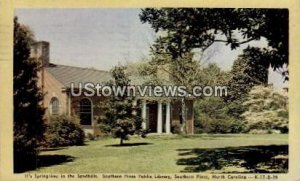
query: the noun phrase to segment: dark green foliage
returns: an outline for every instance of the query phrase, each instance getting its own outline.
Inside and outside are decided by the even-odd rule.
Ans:
[[[120,138],[120,144],[122,145],[124,140],[127,140],[129,135],[133,135],[135,133],[139,134],[143,137],[145,136],[144,131],[141,130],[141,124],[142,120],[140,116],[140,110],[138,106],[134,105],[134,97],[127,97],[126,93],[123,95],[113,96],[107,99],[98,106],[104,111],[104,116],[99,117],[98,121],[100,129],[107,134],[110,134],[117,138]],[[115,82],[110,82],[107,84],[113,86],[113,85],[122,87],[130,85],[130,81],[125,72],[126,67],[120,66],[119,67],[115,66],[111,72]]]
[[[226,98],[227,101],[230,102],[242,99],[246,96],[253,86],[258,85],[267,85],[268,81],[268,63],[265,56],[261,53],[259,48],[251,48],[247,47],[243,52],[234,62],[231,72],[231,77],[228,82],[228,86],[229,92]]]
[[[140,14],[140,20],[144,23],[149,23],[156,32],[162,32],[152,47],[152,51],[158,54],[167,54],[174,60],[197,48],[204,51],[209,47],[216,42],[222,42],[234,49],[245,43],[265,38],[270,48],[264,49],[253,47],[247,47],[234,63],[232,71],[228,74],[223,75],[229,80],[219,78],[211,79],[208,74],[198,78],[207,85],[225,84],[228,85],[229,93],[225,99],[228,104],[228,114],[236,119],[241,119],[241,115],[246,109],[241,105],[251,88],[256,85],[267,85],[268,67],[270,66],[278,70],[282,68],[284,64],[288,65],[288,24],[289,14],[287,9],[253,9],[211,8],[144,8]],[[288,70],[281,70],[283,75],[288,80]]]
[[[243,107],[243,102],[245,99],[245,97],[244,97],[241,99],[230,102],[226,102],[227,104],[228,111],[228,115],[232,116],[233,118],[238,119],[242,121],[243,117],[242,119],[241,115],[245,110],[246,112],[246,109],[244,105]]]
[[[207,97],[200,100],[195,103],[195,124],[196,132],[201,133],[239,133],[243,131],[243,122],[240,121],[236,119],[228,114],[228,109],[229,111],[227,104],[219,97]]]
[[[37,73],[40,68],[40,66],[36,60],[30,59],[30,46],[34,41],[32,32],[26,26],[19,24],[18,19],[14,17],[14,34],[13,51],[14,55],[13,64],[13,80],[14,108],[14,138],[14,162],[15,170],[18,170],[18,167],[29,162],[35,162],[36,155],[38,154],[37,149],[41,140],[43,139],[44,127],[44,121],[43,119],[44,109],[41,105],[41,101],[43,96],[37,84],[38,80],[38,76]]]
[[[234,62],[233,66],[231,71],[229,80],[227,80],[228,96],[224,97],[224,99],[228,104],[228,109],[229,107],[228,113],[232,116],[237,119],[242,119],[241,114],[245,111],[245,107],[242,104],[245,100],[249,92],[253,86],[260,85],[267,85],[268,79],[268,63],[266,60],[266,55],[262,54],[259,48],[253,48],[247,47],[243,52]]]
[[[69,146],[78,145],[83,145],[84,143],[84,136],[85,138],[84,132],[78,123],[79,121],[76,117],[72,117],[64,115],[59,115],[61,116],[54,116],[50,117],[48,126],[47,127],[45,135],[45,142],[44,146],[49,147]]]
[[[113,136],[116,138],[120,138],[120,145],[122,145],[124,140],[128,140],[130,138],[127,136],[132,135],[135,133],[135,129],[133,119],[127,118],[128,119],[122,118],[124,119],[117,119],[116,122],[116,126],[112,128]]]
[[[288,9],[249,9],[217,8],[144,8],[140,14],[140,20],[144,23],[149,23],[156,32],[160,31],[164,32],[156,41],[152,48],[155,51],[162,53],[167,53],[175,57],[177,57],[196,48],[204,50],[216,42],[222,42],[231,47],[231,49],[235,49],[241,45],[254,40],[259,40],[264,37],[268,41],[268,45],[272,48],[263,50],[262,53],[267,57],[267,61],[274,69],[281,68],[284,64],[288,64],[288,32],[289,14]],[[288,71],[284,71],[283,74],[288,80]],[[235,36],[238,32],[239,36]],[[243,38],[236,38],[240,36]]]
[[[195,101],[194,105],[195,127],[195,132],[200,133],[238,133],[243,131],[242,126],[243,128],[243,122],[237,117],[245,111],[241,108],[242,102],[238,103],[239,102],[227,103],[224,99],[224,97],[204,97]],[[198,78],[203,82],[202,84],[206,85],[215,86],[219,85],[223,86],[226,85],[229,78],[232,74],[229,72],[222,71],[216,64],[209,64],[201,69],[201,77]]]

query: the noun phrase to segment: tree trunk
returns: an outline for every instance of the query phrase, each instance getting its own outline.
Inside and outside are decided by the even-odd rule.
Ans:
[[[120,145],[123,145],[123,138],[121,136],[120,141]]]
[[[182,122],[181,127],[181,132],[185,134],[187,134],[186,123],[186,113],[185,109],[186,110],[185,100],[183,97],[181,100],[181,118]]]

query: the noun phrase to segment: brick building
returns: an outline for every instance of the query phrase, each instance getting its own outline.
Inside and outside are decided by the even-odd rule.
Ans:
[[[78,115],[80,122],[86,133],[91,133],[96,135],[101,134],[94,117],[102,115],[103,113],[97,105],[106,98],[104,97],[95,96],[91,97],[87,97],[83,95],[79,96],[72,96],[70,90],[71,82],[75,85],[79,85],[79,83],[85,83],[89,82],[94,83],[101,83],[103,84],[111,79],[111,75],[108,71],[98,70],[90,68],[84,68],[71,66],[52,64],[50,61],[49,50],[50,46],[49,42],[41,41],[32,45],[31,52],[31,57],[41,62],[42,68],[39,74],[39,83],[42,91],[45,96],[42,103],[46,109],[45,118],[47,119],[49,116],[62,114],[73,115]],[[138,104],[141,104],[143,121],[142,126],[145,129],[150,129],[151,132],[158,133],[171,133],[175,131],[176,127],[181,124],[180,117],[180,107],[181,103],[175,99],[165,102],[167,101],[148,101],[147,98],[140,98],[136,98]],[[193,100],[189,100],[185,102],[187,110],[186,109],[187,130],[189,134],[193,134],[194,130]]]

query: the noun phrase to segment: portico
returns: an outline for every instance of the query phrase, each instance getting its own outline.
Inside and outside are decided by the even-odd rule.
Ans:
[[[161,133],[165,133],[170,134],[171,132],[171,102],[169,101],[165,102],[159,101],[158,100],[156,104],[151,103],[153,104],[150,105],[146,100],[142,100],[142,117],[143,121],[142,124],[142,128],[148,130],[150,129],[151,132]],[[150,106],[153,108],[154,106],[158,110],[150,112],[149,110]],[[156,125],[156,130],[153,129],[153,125],[154,126]],[[156,121],[156,124],[155,124],[152,122],[149,121]]]

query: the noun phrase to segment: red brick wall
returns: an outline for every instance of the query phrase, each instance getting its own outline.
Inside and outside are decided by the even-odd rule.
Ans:
[[[44,73],[44,86],[43,90],[45,95],[44,97],[43,104],[46,109],[45,116],[46,118],[49,117],[50,113],[49,108],[50,102],[53,97],[56,97],[59,101],[59,110],[60,114],[66,114],[67,112],[67,97],[66,93],[62,91],[63,85],[53,77],[50,73],[45,70]],[[40,77],[39,82],[40,80],[39,84],[41,85],[42,80]],[[41,78],[42,72],[42,71],[39,74]]]
[[[74,97],[71,97],[71,114],[79,117],[79,109],[80,101],[84,98],[88,98],[92,101],[93,113],[93,118],[92,125],[90,126],[83,126],[88,129],[92,129],[93,130],[95,135],[100,135],[101,133],[97,125],[97,120],[94,118],[97,116],[99,116],[103,114],[103,110],[101,110],[100,106],[99,108],[99,104],[105,100],[105,97],[101,97],[97,96],[89,97],[82,96],[78,96]]]
[[[72,97],[72,95],[70,100],[69,97],[69,92],[64,91],[63,89],[63,85],[53,77],[50,73],[45,70],[44,69],[44,74],[41,70],[39,73],[39,85],[42,89],[45,95],[44,98],[42,102],[45,108],[46,108],[45,115],[46,121],[49,116],[50,116],[50,112],[49,108],[51,99],[55,96],[59,101],[59,113],[61,114],[71,114],[71,115],[80,117],[79,116],[79,101],[84,98],[86,98],[84,96],[76,97]],[[97,105],[102,101],[104,100],[104,97],[101,97],[95,96],[89,98],[92,100],[93,106],[93,115],[96,116],[100,116],[103,112]],[[95,118],[92,124],[96,126],[85,126],[85,128],[92,129],[95,134],[98,135],[100,134],[100,131],[96,125],[97,124]],[[70,113],[69,112],[69,100],[71,101],[70,106]],[[42,80],[42,75],[44,75],[44,77]],[[42,85],[44,85],[43,89]]]

